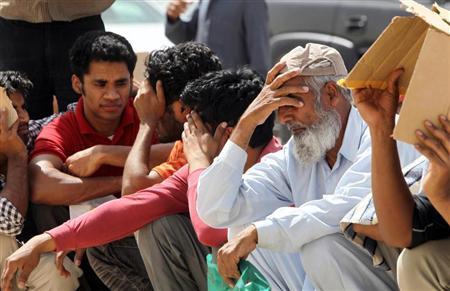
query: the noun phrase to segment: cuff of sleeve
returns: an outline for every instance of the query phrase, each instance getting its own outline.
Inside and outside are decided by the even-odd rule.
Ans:
[[[77,248],[76,239],[71,230],[65,223],[48,231],[46,231],[53,239],[55,241],[56,247],[56,251],[60,251],[73,250]]]
[[[247,152],[237,145],[230,140],[228,140],[219,155],[219,156],[215,158],[222,161],[233,168],[238,169],[242,169],[245,165],[247,158]]]
[[[281,236],[277,235],[277,228],[273,221],[267,219],[265,220],[258,221],[252,224],[256,227],[256,228],[258,236],[258,247],[264,248],[271,249],[271,247],[277,244],[277,239]]]

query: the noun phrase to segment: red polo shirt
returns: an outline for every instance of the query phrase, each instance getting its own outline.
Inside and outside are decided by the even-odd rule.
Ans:
[[[100,134],[89,124],[84,115],[83,98],[81,97],[78,102],[75,112],[67,112],[54,120],[46,126],[43,129],[36,140],[34,149],[31,154],[31,159],[42,154],[52,154],[58,156],[63,162],[70,156],[75,153],[96,145],[115,145],[132,146],[139,129],[139,119],[131,100],[125,108],[119,125],[115,131],[114,136],[110,139]],[[92,176],[119,176],[123,174],[123,168],[104,165]]]

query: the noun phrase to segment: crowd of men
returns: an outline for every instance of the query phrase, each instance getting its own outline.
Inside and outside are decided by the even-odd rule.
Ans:
[[[391,136],[395,123],[399,97],[397,85],[403,71],[399,68],[386,77],[387,89],[362,88],[351,92],[336,83],[348,74],[342,58],[335,49],[318,43],[292,49],[267,74],[265,80],[255,71],[247,67],[223,71],[220,59],[203,43],[189,42],[150,52],[146,62],[145,80],[133,94],[133,72],[137,57],[127,39],[114,33],[95,31],[79,36],[70,51],[73,88],[81,97],[68,112],[39,120],[30,121],[25,106],[32,83],[22,73],[9,71],[0,73],[0,86],[4,87],[19,117],[12,127],[7,127],[7,110],[0,111],[0,235],[1,289],[5,291],[26,288],[33,290],[76,290],[86,269],[79,267],[85,250],[91,268],[110,290],[207,290],[207,272],[206,255],[212,253],[225,282],[232,286],[240,276],[239,260],[247,259],[261,272],[274,290],[449,290],[450,284],[450,123],[446,115],[439,116],[439,125],[424,120],[427,131],[417,131],[418,142],[415,146],[396,142]],[[26,216],[36,225],[38,234],[19,247],[15,237],[21,232]],[[273,134],[275,112],[279,121],[289,127],[292,137],[283,147]],[[73,260],[65,256],[69,251],[77,251]]]

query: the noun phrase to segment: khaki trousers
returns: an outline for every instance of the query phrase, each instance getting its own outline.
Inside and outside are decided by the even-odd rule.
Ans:
[[[430,241],[419,246],[413,249],[407,249],[403,250],[397,262],[397,278],[399,286],[401,290],[450,290],[450,238],[440,240]]]
[[[28,290],[36,290],[56,291],[75,290],[79,287],[78,277],[82,276],[82,271],[71,261],[67,258],[65,259],[64,264],[65,268],[72,274],[67,278],[61,276],[57,270],[55,264],[55,254],[46,254],[41,256],[40,262],[34,271],[30,275],[26,285]],[[2,272],[7,257],[13,253],[18,247],[17,243],[14,237],[11,237],[0,235],[0,272]],[[18,290],[16,282],[14,282],[14,291]]]

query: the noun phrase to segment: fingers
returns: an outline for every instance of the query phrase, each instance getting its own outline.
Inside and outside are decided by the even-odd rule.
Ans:
[[[305,86],[285,86],[280,88],[275,91],[275,96],[279,97],[282,96],[287,96],[291,94],[307,94],[305,93],[309,92],[309,87]]]
[[[7,119],[8,115],[7,114],[8,112],[6,108],[1,108],[0,111],[0,133],[6,133],[7,129],[8,131],[7,123]]]
[[[68,252],[62,251],[58,252],[57,252],[55,260],[56,267],[60,274],[62,276],[67,278],[70,274],[65,268],[63,263],[66,256]]]
[[[390,74],[387,80],[387,90],[390,94],[394,96],[398,96],[398,86],[399,80],[404,71],[404,69],[403,68],[399,68],[390,73]]]
[[[276,108],[275,109],[275,110],[280,107],[285,106],[291,106],[299,108],[304,106],[304,103],[301,101],[293,98],[287,97],[278,97],[280,98],[275,98],[273,102]]]
[[[240,274],[238,268],[238,264],[239,260],[235,261],[229,253],[221,248],[218,253],[217,261],[218,269],[219,272],[226,284],[232,287],[235,285],[235,281],[239,279],[240,278]],[[225,247],[226,249],[226,244]]]
[[[223,139],[224,134],[225,135],[227,124],[226,122],[223,122],[219,124],[215,131],[213,138],[216,141],[220,144]]]
[[[15,275],[18,270],[18,266],[15,265],[8,262],[6,265],[5,269],[3,271],[1,281],[1,286],[0,290],[3,290],[8,291],[12,289],[12,281]]]
[[[34,268],[34,267],[29,264],[25,264],[27,265],[24,265],[18,279],[17,284],[20,290],[21,289],[25,289],[26,283],[30,275]]]
[[[156,84],[156,94],[158,102],[162,105],[161,106],[165,107],[165,95],[163,86],[162,81],[158,80]]]
[[[429,163],[431,163],[442,166],[444,164],[442,160],[429,148],[420,144],[415,144],[415,148],[431,162]]]
[[[440,142],[439,142],[435,139],[428,136],[423,132],[420,130],[416,130],[416,134],[421,144],[417,144],[416,147],[419,146],[418,149],[419,149],[424,152],[425,152],[424,155],[431,160],[440,163],[446,162],[449,158],[449,155]]]
[[[440,115],[439,118],[439,120],[444,130],[449,134],[450,134],[450,122],[446,116],[444,115]]]
[[[203,133],[208,132],[208,131],[203,122],[198,113],[194,111],[192,111],[190,115],[191,116],[195,126],[198,129]]]
[[[195,133],[197,129],[197,128],[194,121],[192,117],[192,114],[189,114],[187,117],[187,121],[189,132],[190,133]]]
[[[286,63],[284,62],[278,62],[278,63],[274,65],[275,66],[271,68],[267,74],[266,79],[266,83],[267,85],[272,83],[275,78],[286,65]]]
[[[277,76],[271,84],[269,85],[272,90],[278,89],[280,87],[287,81],[291,79],[300,75],[300,70],[297,68],[296,68]]]
[[[79,267],[81,264],[82,259],[84,255],[86,249],[82,248],[84,249],[77,249],[75,252],[75,257],[74,259],[75,265]]]

